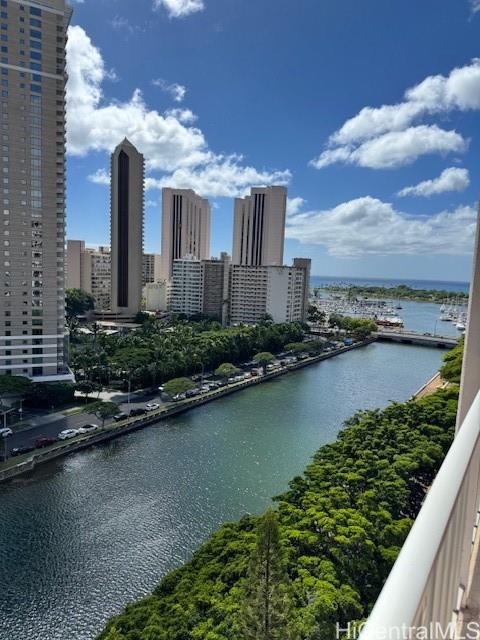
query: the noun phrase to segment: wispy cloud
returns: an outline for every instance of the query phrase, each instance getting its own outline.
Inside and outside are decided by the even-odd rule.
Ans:
[[[470,0],[470,4],[472,13],[474,14],[480,12],[480,0]]]
[[[156,79],[152,80],[152,85],[159,88],[163,91],[171,96],[174,101],[178,102],[182,102],[186,95],[187,91],[186,87],[177,83],[169,83],[165,80],[161,78]]]
[[[422,82],[406,91],[403,102],[379,107],[365,107],[355,116],[346,121],[330,138],[324,151],[310,163],[320,169],[335,163],[346,163],[373,168],[393,168],[414,162],[418,157],[433,153],[461,152],[467,148],[468,142],[456,131],[447,131],[434,124],[414,125],[415,121],[427,116],[458,111],[480,110],[480,59],[475,59],[468,65],[452,70],[448,76],[437,75],[425,78]],[[391,153],[387,147],[391,147]]]
[[[420,254],[437,255],[467,255],[472,252],[475,233],[477,216],[474,207],[466,206],[450,211],[443,211],[430,216],[412,216],[397,210],[390,204],[369,196],[342,203],[331,209],[310,212],[287,218],[287,237],[305,244],[325,246],[330,255],[345,258],[357,258],[369,255],[416,255]]]
[[[157,9],[162,7],[165,8],[170,18],[182,18],[197,12],[204,10],[205,6],[203,0],[153,0],[153,6]]]
[[[406,187],[396,194],[401,197],[410,196],[414,196],[427,197],[447,192],[455,191],[460,192],[466,189],[470,183],[469,171],[467,169],[451,167],[444,170],[439,177],[421,182],[414,186]]]

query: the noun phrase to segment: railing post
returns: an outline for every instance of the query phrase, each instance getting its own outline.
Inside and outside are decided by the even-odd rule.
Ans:
[[[471,280],[469,304],[468,321],[465,342],[465,351],[461,381],[461,387],[457,423],[457,432],[462,424],[480,388],[480,230],[477,216],[477,226],[474,255],[473,275]],[[480,202],[479,204],[479,217],[480,215]]]

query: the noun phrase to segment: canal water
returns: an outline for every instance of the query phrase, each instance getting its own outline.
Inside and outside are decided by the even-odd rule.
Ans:
[[[166,572],[186,561],[194,550],[218,525],[247,513],[260,513],[269,505],[270,497],[286,489],[289,479],[301,473],[318,447],[334,440],[344,420],[358,410],[386,405],[390,400],[405,401],[437,371],[444,352],[429,348],[390,344],[374,344],[309,367],[96,448],[69,457],[38,470],[32,479],[21,479],[0,488],[0,640],[93,640],[110,615],[119,612],[128,602],[148,593]]]

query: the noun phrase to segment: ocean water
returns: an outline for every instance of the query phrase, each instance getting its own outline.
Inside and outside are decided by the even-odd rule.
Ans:
[[[322,276],[313,275],[311,278],[311,288],[334,284],[347,285],[391,287],[405,285],[415,289],[443,290],[451,292],[463,292],[468,293],[469,289],[469,282],[464,282],[425,280],[394,279],[372,278],[342,277]]]

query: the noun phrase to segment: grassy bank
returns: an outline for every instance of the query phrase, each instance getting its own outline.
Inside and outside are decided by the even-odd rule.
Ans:
[[[377,298],[399,300],[409,300],[418,302],[443,303],[455,303],[466,304],[469,298],[468,294],[463,292],[456,292],[441,290],[415,289],[405,285],[394,287],[366,286],[348,286],[328,285],[322,288],[330,293],[339,293],[346,294],[352,298]]]

